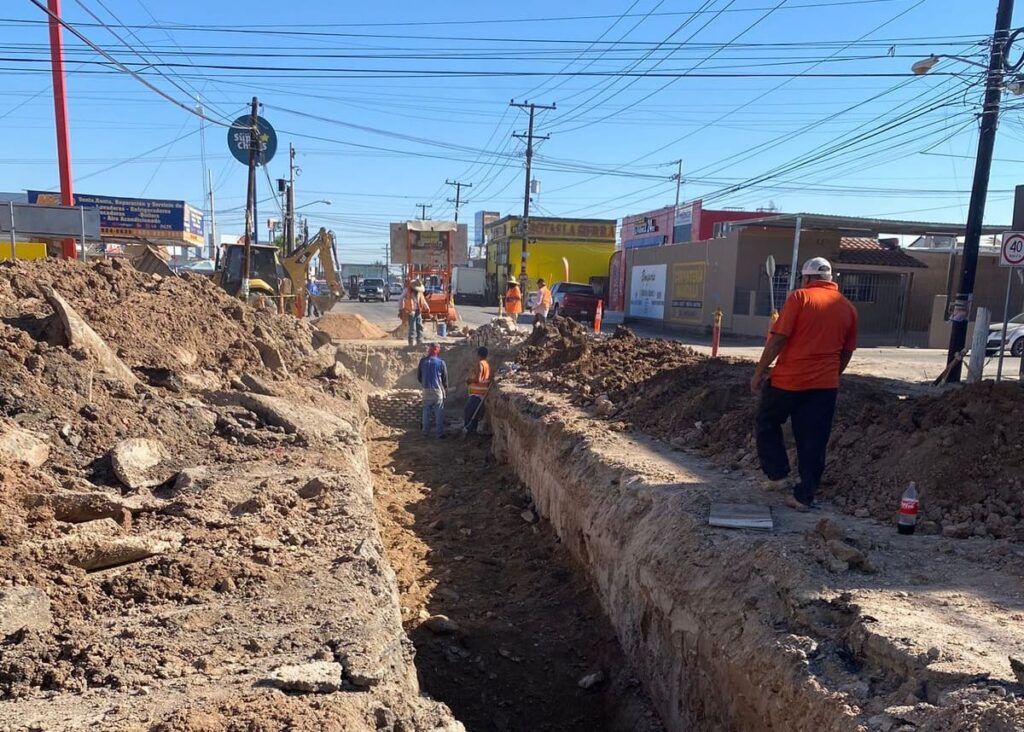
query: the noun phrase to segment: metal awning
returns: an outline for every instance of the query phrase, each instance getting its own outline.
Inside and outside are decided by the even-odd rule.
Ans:
[[[876,237],[883,234],[902,235],[931,235],[952,236],[963,235],[965,224],[958,224],[842,216],[808,213],[770,215],[760,218],[729,222],[732,228],[764,227],[786,229],[794,229],[799,218],[802,230],[835,230],[844,235]],[[983,227],[982,234],[1001,234],[1012,229],[1010,225],[990,225]]]

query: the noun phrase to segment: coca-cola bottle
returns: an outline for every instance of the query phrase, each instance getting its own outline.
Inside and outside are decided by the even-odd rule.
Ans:
[[[897,524],[898,533],[903,534],[913,534],[915,530],[917,521],[919,505],[918,495],[915,482],[911,482],[903,493],[901,498]]]

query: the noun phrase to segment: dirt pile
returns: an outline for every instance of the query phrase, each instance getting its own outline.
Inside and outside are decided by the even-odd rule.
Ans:
[[[1024,539],[1024,442],[1013,428],[1024,419],[1024,390],[1019,385],[984,383],[927,395],[898,393],[891,382],[866,377],[846,376],[840,394],[822,492],[847,512],[891,521],[903,489],[913,479],[921,492],[921,531],[955,537],[982,536]],[[646,432],[679,448],[697,448],[730,469],[757,466],[752,431],[756,401],[749,391],[752,363],[729,359],[712,359],[674,342],[638,338],[623,327],[610,338],[593,338],[578,324],[558,318],[531,336],[520,356],[530,382],[574,394],[578,403],[593,407],[620,427]]]
[[[353,313],[327,313],[315,321],[315,327],[329,335],[334,341],[353,340],[377,340],[387,338],[388,334],[365,319],[362,315]]]
[[[442,706],[420,699],[374,517],[360,429],[367,408],[352,375],[305,322],[239,303],[202,277],[165,278],[142,274],[119,262],[89,264],[48,261],[0,266],[0,556],[0,728],[218,730],[259,728],[366,729],[459,729]],[[268,686],[280,667],[300,675],[318,664],[341,669],[331,698],[290,695]],[[326,687],[311,677],[294,679],[296,689]]]

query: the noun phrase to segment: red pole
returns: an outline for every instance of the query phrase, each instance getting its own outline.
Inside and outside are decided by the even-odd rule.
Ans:
[[[60,0],[47,0],[48,8],[51,14],[48,21],[51,50],[52,81],[54,102],[61,199],[63,206],[74,206],[73,182],[71,168],[70,139],[68,121],[63,54],[62,27],[58,20],[60,16]],[[78,258],[75,239],[65,239],[62,243],[63,258],[70,259]]]

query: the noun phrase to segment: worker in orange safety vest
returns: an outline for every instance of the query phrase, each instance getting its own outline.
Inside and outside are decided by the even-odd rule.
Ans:
[[[533,309],[534,315],[534,330],[538,325],[546,324],[548,314],[552,304],[552,295],[550,289],[547,287],[544,279],[540,278],[536,281],[539,287],[537,294],[537,298]]]
[[[424,287],[419,281],[409,283],[404,292],[401,304],[401,313],[408,325],[408,346],[421,345],[423,333],[423,318],[429,314],[429,304],[424,294]]]
[[[523,311],[522,295],[518,281],[511,278],[508,282],[508,288],[504,297],[504,302],[506,314],[516,319]]]
[[[469,396],[464,409],[464,426],[462,432],[463,437],[472,432],[476,432],[482,413],[483,401],[489,390],[491,383],[491,369],[487,360],[489,353],[486,347],[477,348],[478,361],[472,368],[466,381]]]

